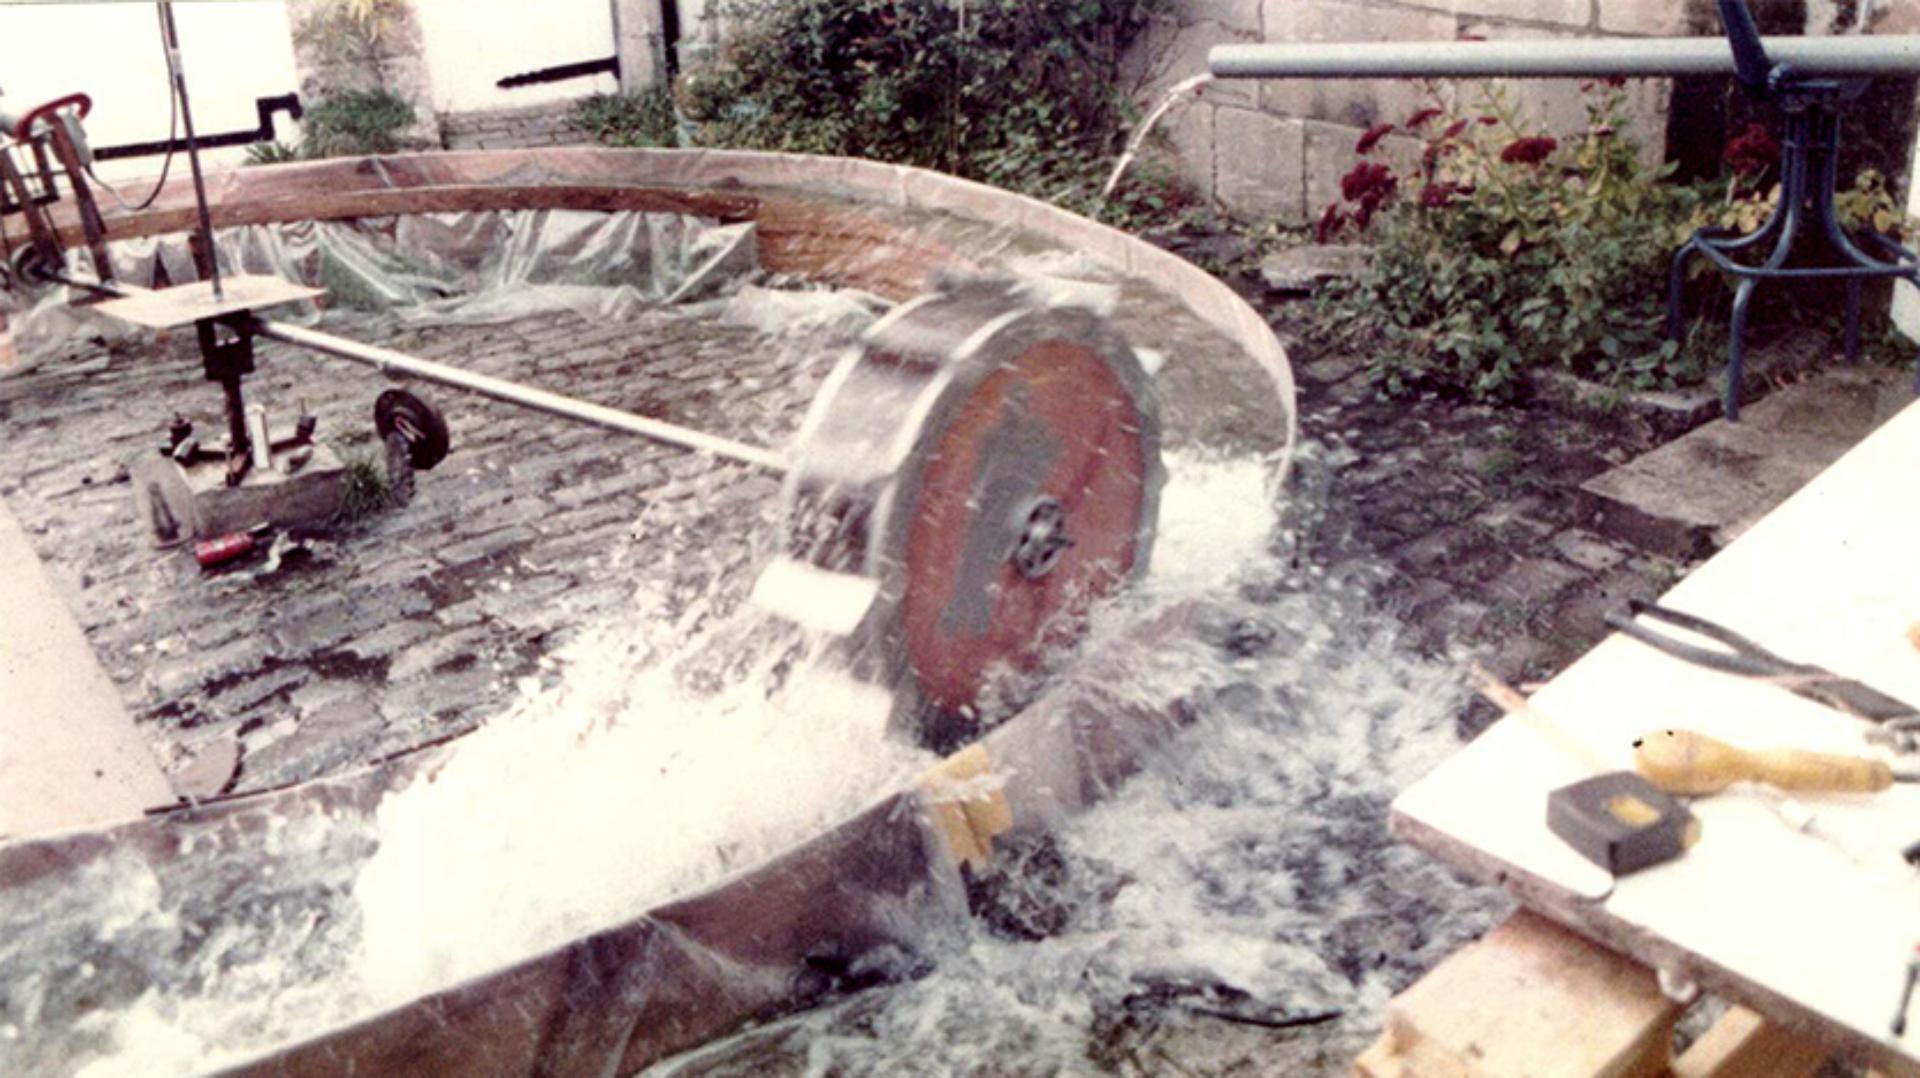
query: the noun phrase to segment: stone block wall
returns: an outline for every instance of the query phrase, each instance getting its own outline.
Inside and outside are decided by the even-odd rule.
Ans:
[[[1474,111],[1490,88],[1553,133],[1584,131],[1586,112],[1578,80],[1497,80],[1479,83],[1402,80],[1235,80],[1210,83],[1169,112],[1160,129],[1179,158],[1181,170],[1202,194],[1243,215],[1301,225],[1314,217],[1337,195],[1339,178],[1355,163],[1354,144],[1363,132],[1379,123],[1398,123],[1428,104]],[[1177,0],[1128,56],[1125,69],[1143,109],[1151,108],[1184,80],[1204,72],[1207,51],[1217,44],[1271,41],[1425,41],[1467,38],[1540,40],[1618,35],[1659,36],[1717,30],[1710,5],[1698,0]],[[1635,80],[1627,89],[1635,136],[1651,160],[1664,153],[1669,84],[1664,80]],[[1401,159],[1420,152],[1415,140],[1389,138],[1388,151]]]
[[[342,21],[340,0],[286,0],[302,101],[310,104],[341,90],[385,90],[412,104],[417,122],[401,134],[402,143],[413,148],[438,148],[442,143],[420,24],[410,1],[400,0],[380,8],[377,32],[363,32]]]
[[[558,101],[523,107],[441,114],[438,119],[445,148],[453,150],[521,148],[581,143],[589,140],[568,122],[574,107],[573,101]]]

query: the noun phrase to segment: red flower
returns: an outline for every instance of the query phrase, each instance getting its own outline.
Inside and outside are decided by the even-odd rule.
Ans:
[[[1371,198],[1377,203],[1393,193],[1397,185],[1397,180],[1390,167],[1383,163],[1360,162],[1341,179],[1342,196],[1348,201],[1364,204]]]
[[[1422,170],[1430,174],[1437,164],[1440,158],[1457,150],[1457,144],[1441,141],[1435,141],[1428,144],[1422,159]]]
[[[1738,174],[1747,175],[1763,173],[1779,160],[1780,147],[1763,125],[1751,122],[1742,134],[1728,143],[1723,152],[1723,161]]]
[[[1501,159],[1504,163],[1536,165],[1542,162],[1557,149],[1558,143],[1554,138],[1541,136],[1518,139],[1502,150]]]
[[[1395,130],[1395,125],[1388,123],[1383,123],[1374,126],[1363,133],[1356,143],[1355,148],[1355,154],[1366,155],[1388,134]]]
[[[1494,126],[1500,122],[1499,118],[1495,116],[1487,115],[1479,117],[1478,122],[1483,126]]]
[[[1316,225],[1315,232],[1316,242],[1322,244],[1329,243],[1344,222],[1345,216],[1341,211],[1337,202],[1329,203]]]
[[[1443,113],[1443,109],[1436,107],[1427,107],[1419,110],[1408,118],[1403,125],[1407,130],[1416,130]]]
[[[1443,131],[1440,137],[1443,140],[1458,138],[1468,127],[1469,121],[1462,119],[1452,124]]]
[[[1461,192],[1462,188],[1457,184],[1449,182],[1429,183],[1421,190],[1420,203],[1426,209],[1441,209],[1449,205],[1455,195]]]

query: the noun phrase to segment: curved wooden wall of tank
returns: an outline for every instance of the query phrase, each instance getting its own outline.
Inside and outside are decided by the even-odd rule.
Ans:
[[[1185,260],[1125,233],[1031,198],[922,169],[853,159],[736,151],[576,148],[552,148],[347,158],[236,170],[212,175],[207,186],[215,227],[309,219],[326,220],[418,213],[551,208],[689,213],[730,221],[756,221],[764,266],[897,299],[917,294],[935,270],[972,268],[975,259],[929,224],[943,216],[981,224],[1089,256],[1172,297],[1251,358],[1270,379],[1285,414],[1281,430],[1266,431],[1267,448],[1289,455],[1296,435],[1293,380],[1285,353],[1263,318],[1225,284]],[[196,221],[190,182],[176,179],[144,213],[107,217],[108,240],[188,231]],[[61,218],[62,241],[77,246],[83,239],[69,201]]]

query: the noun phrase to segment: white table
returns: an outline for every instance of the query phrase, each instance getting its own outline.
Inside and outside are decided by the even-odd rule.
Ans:
[[[1528,723],[1508,717],[1395,801],[1392,824],[1401,838],[1481,878],[1502,883],[1523,903],[1657,969],[1668,970],[1864,1061],[1901,1073],[1920,1072],[1920,1000],[1901,1040],[1888,1033],[1909,956],[1920,939],[1920,872],[1901,861],[1900,850],[1920,837],[1920,785],[1901,785],[1878,795],[1803,795],[1782,810],[1780,795],[1744,785],[1692,804],[1704,828],[1702,841],[1678,860],[1615,881],[1545,829],[1547,792],[1593,773],[1593,766]],[[1660,600],[1661,604],[1721,623],[1790,659],[1817,663],[1907,701],[1920,703],[1920,651],[1907,635],[1920,618],[1920,406],[1910,406]],[[1608,769],[1632,769],[1631,742],[1652,729],[1684,726],[1745,747],[1792,746],[1862,755],[1869,725],[1778,688],[1691,666],[1616,633],[1541,689],[1533,710],[1583,745]],[[1796,809],[1813,814],[1812,833],[1789,826]]]

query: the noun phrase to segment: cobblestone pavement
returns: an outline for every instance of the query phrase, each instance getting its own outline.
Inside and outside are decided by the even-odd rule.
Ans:
[[[234,737],[245,747],[236,788],[255,789],[313,777],[474,726],[512,702],[519,679],[550,675],[552,650],[585,623],[631,615],[637,587],[649,579],[668,602],[683,601],[747,561],[779,486],[774,476],[452,391],[420,390],[448,415],[456,449],[435,471],[420,474],[412,505],[380,511],[336,533],[310,557],[269,571],[261,560],[228,573],[204,573],[185,550],[155,550],[134,519],[125,463],[157,443],[176,408],[206,431],[222,431],[219,390],[204,380],[189,336],[164,343],[76,347],[27,376],[0,381],[0,419],[13,465],[0,481],[0,495],[22,522],[134,715],[172,773]],[[362,316],[337,329],[351,336],[741,439],[779,444],[797,424],[832,348],[791,347],[694,314],[656,313],[631,324],[597,325],[567,313],[489,327],[408,328],[394,319]],[[283,417],[305,402],[319,420],[319,439],[373,462],[371,403],[387,383],[366,368],[265,344],[248,393]]]
[[[1543,682],[1606,636],[1605,614],[1634,598],[1655,598],[1694,564],[1611,540],[1591,530],[1580,483],[1659,444],[1650,426],[1627,413],[1575,415],[1549,406],[1497,407],[1436,399],[1384,400],[1370,388],[1361,356],[1321,353],[1302,333],[1299,309],[1277,304],[1268,310],[1289,351],[1299,383],[1302,438],[1309,448],[1298,461],[1291,502],[1302,509],[1299,557],[1326,567],[1352,566],[1375,599],[1406,622],[1419,646],[1435,654],[1464,651],[1515,683]],[[1478,702],[1462,719],[1462,736],[1475,735],[1495,717],[1492,707]]]
[[[217,428],[218,392],[201,378],[190,340],[166,345],[79,349],[27,376],[0,381],[0,420],[15,461],[0,486],[170,771],[237,737],[245,748],[237,788],[259,788],[313,776],[475,725],[510,704],[522,679],[551,677],[554,647],[593,619],[637,616],[635,590],[683,603],[716,579],[740,580],[773,505],[774,478],[455,393],[424,391],[449,414],[456,452],[421,481],[415,502],[352,525],[303,563],[204,575],[185,552],[153,550],[133,520],[124,462],[152,447],[175,408],[189,407],[203,429]],[[1291,495],[1297,557],[1345,574],[1409,626],[1417,646],[1437,654],[1473,653],[1516,682],[1544,679],[1601,638],[1604,613],[1629,597],[1658,594],[1688,566],[1606,540],[1584,527],[1577,484],[1653,443],[1631,420],[1374,397],[1357,357],[1321,354],[1300,338],[1298,308],[1275,304],[1267,309],[1295,360],[1303,442]],[[750,330],[669,314],[611,327],[557,314],[504,326],[420,329],[373,317],[335,328],[349,335],[747,440],[777,444],[798,423],[832,346],[778,347]],[[1352,1036],[1142,1020],[1111,1036],[1101,1054],[1121,1069],[1186,1069],[1201,1073],[1263,1073],[1275,1057],[1340,1065]],[[322,440],[361,436],[347,451],[371,458],[370,404],[385,383],[363,368],[266,347],[250,390],[282,415],[304,399],[319,418]],[[1484,729],[1492,710],[1478,704],[1460,717],[1463,738]]]

